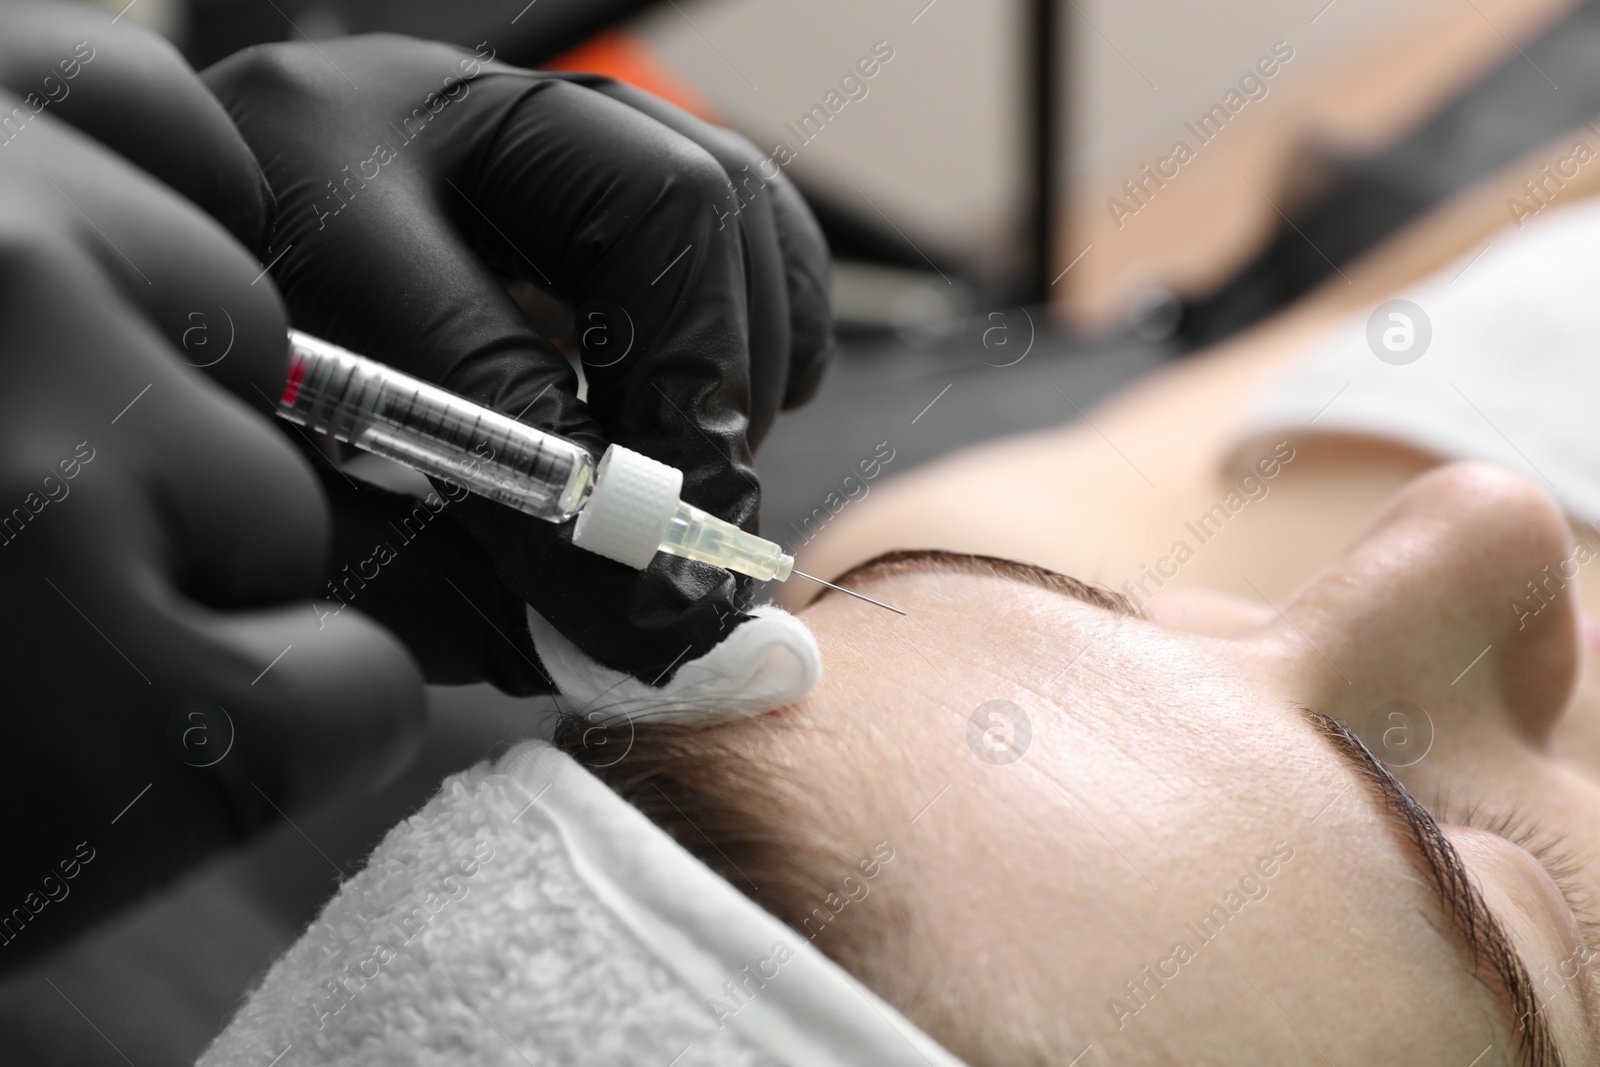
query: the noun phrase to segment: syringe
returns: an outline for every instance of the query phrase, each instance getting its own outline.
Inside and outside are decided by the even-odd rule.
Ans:
[[[290,330],[290,370],[278,407],[279,416],[547,521],[558,524],[576,518],[572,541],[579,547],[642,570],[660,550],[762,579],[784,581],[793,573],[887,608],[884,604],[793,569],[794,560],[779,545],[753,535],[679,499],[683,472],[622,446],[611,444],[597,465],[586,448],[300,331]]]

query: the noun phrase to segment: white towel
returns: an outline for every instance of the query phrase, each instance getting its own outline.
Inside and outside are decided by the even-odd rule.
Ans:
[[[346,882],[303,937],[271,968],[264,981],[199,1061],[202,1067],[295,1067],[302,1065],[413,1065],[657,1067],[773,1067],[804,1064],[866,1067],[959,1067],[959,1061],[792,930],[739,893],[568,756],[537,740],[451,778],[421,811],[392,829],[361,872]]]
[[[1432,342],[1417,361],[1397,366],[1378,359],[1367,339],[1370,308],[1346,321],[1329,340],[1267,389],[1249,419],[1245,449],[1262,439],[1299,431],[1345,432],[1391,439],[1448,459],[1480,459],[1508,466],[1550,491],[1573,517],[1590,523],[1600,519],[1600,449],[1593,434],[1600,401],[1600,201],[1590,200],[1562,209],[1547,209],[1521,229],[1505,230],[1436,274],[1395,295],[1419,306],[1431,324]]]

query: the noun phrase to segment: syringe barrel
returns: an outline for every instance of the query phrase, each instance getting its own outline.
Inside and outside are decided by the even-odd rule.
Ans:
[[[290,369],[278,410],[287,419],[547,521],[564,522],[580,510],[593,490],[595,465],[588,451],[574,442],[527,425],[389,367],[303,333],[290,330]]]

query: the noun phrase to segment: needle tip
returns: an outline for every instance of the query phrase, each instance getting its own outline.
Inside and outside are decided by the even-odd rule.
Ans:
[[[829,588],[846,594],[907,618],[907,613],[899,609],[849,589],[821,579],[796,569],[791,573]]]

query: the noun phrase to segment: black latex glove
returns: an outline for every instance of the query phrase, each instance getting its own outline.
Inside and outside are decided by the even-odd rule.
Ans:
[[[283,387],[287,361],[284,308],[256,261],[222,226],[172,190],[180,189],[251,241],[265,225],[266,188],[225,113],[167,43],[100,8],[0,4],[0,349],[7,384],[0,397],[0,663],[5,683],[5,741],[0,746],[0,809],[7,813],[0,891],[0,968],[18,963],[269,820],[393,770],[421,721],[423,693],[414,663],[392,636],[352,612],[319,629],[316,597],[330,543],[327,506],[307,463],[262,414]]]
[[[470,51],[398,37],[373,36],[249,49],[203,73],[260,161],[279,204],[276,228],[256,250],[280,284],[296,326],[600,451],[613,440],[685,471],[684,499],[752,529],[760,501],[749,455],[781,407],[800,403],[814,391],[831,348],[826,248],[814,220],[789,182],[746,141],[603,77],[537,74],[491,62],[492,47]],[[718,569],[660,554],[644,573],[573,548],[564,529],[474,497],[445,508],[488,553],[503,591],[468,598],[444,586],[358,603],[407,637],[436,679],[437,642],[456,625],[489,626],[502,649],[485,670],[504,689],[532,693],[549,687],[526,651],[524,600],[597,660],[648,681],[712,648],[742,617],[733,606],[735,582]],[[589,392],[580,403],[574,371],[506,292],[508,278],[532,284],[575,309]],[[399,505],[379,500],[372,515]]]

